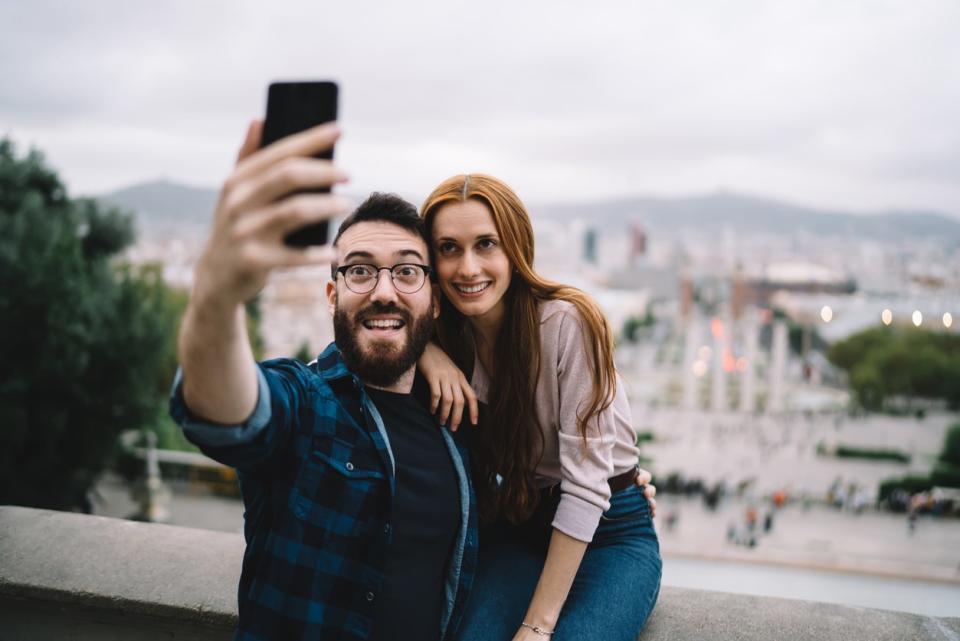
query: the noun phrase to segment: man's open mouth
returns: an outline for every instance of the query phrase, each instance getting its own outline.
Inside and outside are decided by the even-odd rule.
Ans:
[[[405,321],[395,318],[390,319],[366,319],[362,321],[364,327],[371,330],[396,330],[405,326]]]

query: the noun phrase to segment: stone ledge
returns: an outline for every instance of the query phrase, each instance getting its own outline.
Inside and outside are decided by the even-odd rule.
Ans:
[[[0,616],[5,622],[0,638],[7,639],[63,638],[78,639],[129,639],[134,632],[137,638],[228,639],[236,617],[236,592],[244,546],[241,535],[9,506],[0,506]],[[960,641],[960,620],[819,603],[665,587],[650,622],[641,636],[641,641],[812,639],[854,641],[935,640]]]

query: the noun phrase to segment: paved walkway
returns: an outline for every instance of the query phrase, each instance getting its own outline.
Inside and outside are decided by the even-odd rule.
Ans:
[[[757,545],[753,548],[729,543],[725,537],[730,523],[742,526],[748,503],[734,500],[723,503],[716,512],[705,511],[701,500],[662,495],[658,499],[658,529],[664,556],[770,563],[802,567],[858,572],[879,575],[942,581],[960,584],[960,519],[920,518],[912,534],[907,527],[906,516],[882,512],[866,512],[860,515],[819,506],[789,505],[776,513],[770,534],[762,534],[763,509],[758,510]],[[666,524],[670,511],[676,513],[676,522],[671,530]]]

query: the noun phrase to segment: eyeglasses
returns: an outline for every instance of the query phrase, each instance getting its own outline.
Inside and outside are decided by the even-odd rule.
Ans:
[[[431,267],[427,265],[408,263],[402,263],[387,267],[380,267],[370,264],[352,264],[338,267],[336,271],[344,277],[344,282],[349,290],[358,294],[365,294],[374,290],[378,284],[381,271],[386,270],[390,273],[392,284],[399,293],[412,294],[418,292],[423,286],[427,277],[431,272]]]

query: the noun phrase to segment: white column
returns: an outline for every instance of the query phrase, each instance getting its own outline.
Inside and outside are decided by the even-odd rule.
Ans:
[[[713,337],[711,396],[711,409],[716,412],[723,412],[728,409],[727,392],[727,375],[724,369],[724,357],[727,351],[731,329],[730,319],[722,316],[722,330],[720,334]]]
[[[742,330],[744,337],[744,357],[746,361],[746,366],[741,375],[739,407],[740,411],[746,413],[753,413],[756,408],[756,392],[755,369],[758,352],[758,339],[759,325],[757,321],[757,310],[751,307],[744,310]]]
[[[698,409],[699,397],[700,379],[694,375],[693,369],[699,346],[701,331],[701,326],[697,317],[692,312],[686,322],[686,333],[683,360],[683,387],[682,408],[689,410]]]
[[[767,406],[767,412],[781,412],[784,408],[784,383],[787,357],[788,339],[787,324],[781,320],[775,322],[773,326],[772,357],[769,391]]]

